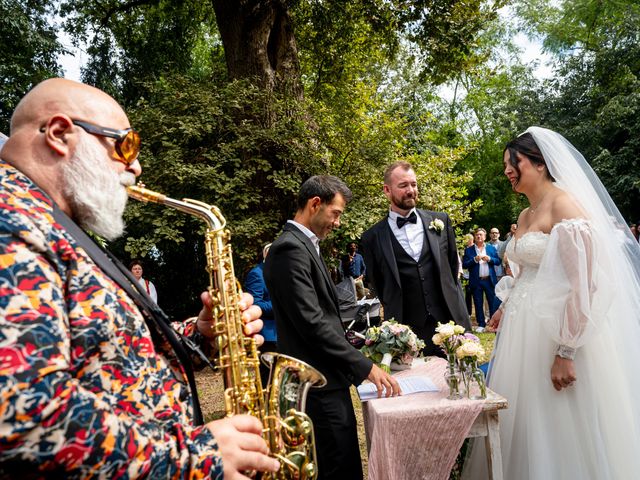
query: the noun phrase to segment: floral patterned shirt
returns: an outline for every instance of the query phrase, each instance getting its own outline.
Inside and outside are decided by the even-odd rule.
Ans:
[[[19,171],[0,160],[0,478],[18,474],[36,478],[222,478],[222,466],[215,440],[207,428],[192,426],[191,398],[183,372],[175,363],[174,355],[163,345],[154,345],[144,320],[136,306],[123,290],[101,271],[74,240],[54,219],[52,200]]]

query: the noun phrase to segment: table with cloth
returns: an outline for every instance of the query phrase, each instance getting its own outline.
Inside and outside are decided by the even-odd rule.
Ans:
[[[410,369],[394,373],[397,378],[412,376],[428,376],[438,388],[439,392],[426,392],[397,397],[376,399],[363,403],[363,413],[369,454],[368,465],[368,480],[397,480],[420,479],[439,480],[448,478],[464,439],[468,437],[485,437],[490,476],[494,480],[502,480],[498,420],[498,409],[507,408],[507,400],[487,388],[487,400],[447,400],[448,388],[444,379],[446,360],[430,356],[426,361],[417,358]]]

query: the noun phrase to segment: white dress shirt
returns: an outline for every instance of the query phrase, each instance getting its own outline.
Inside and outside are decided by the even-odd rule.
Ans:
[[[416,212],[417,221],[415,224],[407,222],[402,228],[398,228],[397,223],[397,218],[402,216],[397,213],[391,210],[389,212],[388,223],[394,235],[404,250],[418,263],[422,251],[424,239],[424,230],[422,220],[415,208],[409,212],[408,217],[412,212]]]
[[[288,223],[291,223],[299,229],[310,239],[314,246],[318,255],[320,256],[320,241],[318,237],[309,229],[303,225],[293,220],[288,220]]]
[[[479,277],[485,277],[489,276],[489,265],[486,261],[481,259],[481,260],[475,262],[479,264]],[[486,249],[484,245],[481,248],[475,245],[476,254],[482,257],[486,255]]]
[[[157,292],[154,284],[150,281],[147,282],[142,276],[138,281],[139,284],[142,288],[151,298],[156,304],[157,302]]]

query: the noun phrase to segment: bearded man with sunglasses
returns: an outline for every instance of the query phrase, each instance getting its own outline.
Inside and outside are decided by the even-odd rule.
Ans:
[[[251,470],[276,471],[279,462],[267,456],[267,446],[260,436],[262,425],[256,418],[242,415],[197,426],[201,421],[190,356],[200,352],[190,341],[182,342],[169,327],[163,313],[141,292],[136,291],[125,267],[91,241],[82,229],[89,230],[110,240],[124,233],[122,215],[127,199],[126,189],[142,171],[137,158],[141,141],[116,101],[98,89],[64,79],[50,79],[38,85],[21,100],[12,117],[10,136],[0,152],[0,397],[0,478],[19,473],[28,477],[71,478],[99,477],[103,478],[234,477]],[[192,336],[206,348],[211,342],[211,299],[203,293],[203,305]],[[247,296],[241,300],[247,335],[261,329],[260,311]]]

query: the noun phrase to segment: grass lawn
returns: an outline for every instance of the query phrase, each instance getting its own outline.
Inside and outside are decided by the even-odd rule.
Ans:
[[[221,375],[210,370],[206,369],[196,374],[197,385],[203,412],[206,421],[210,421],[224,416],[223,384]],[[351,389],[353,403],[358,423],[358,433],[365,477],[367,476],[367,464],[368,458],[367,453],[366,442],[361,405],[356,392],[355,387]],[[489,333],[479,333],[478,335],[486,353],[486,358],[482,359],[480,363],[484,363],[488,361],[492,351],[495,338],[495,334]],[[453,469],[450,479],[455,480],[459,478],[459,461]]]

